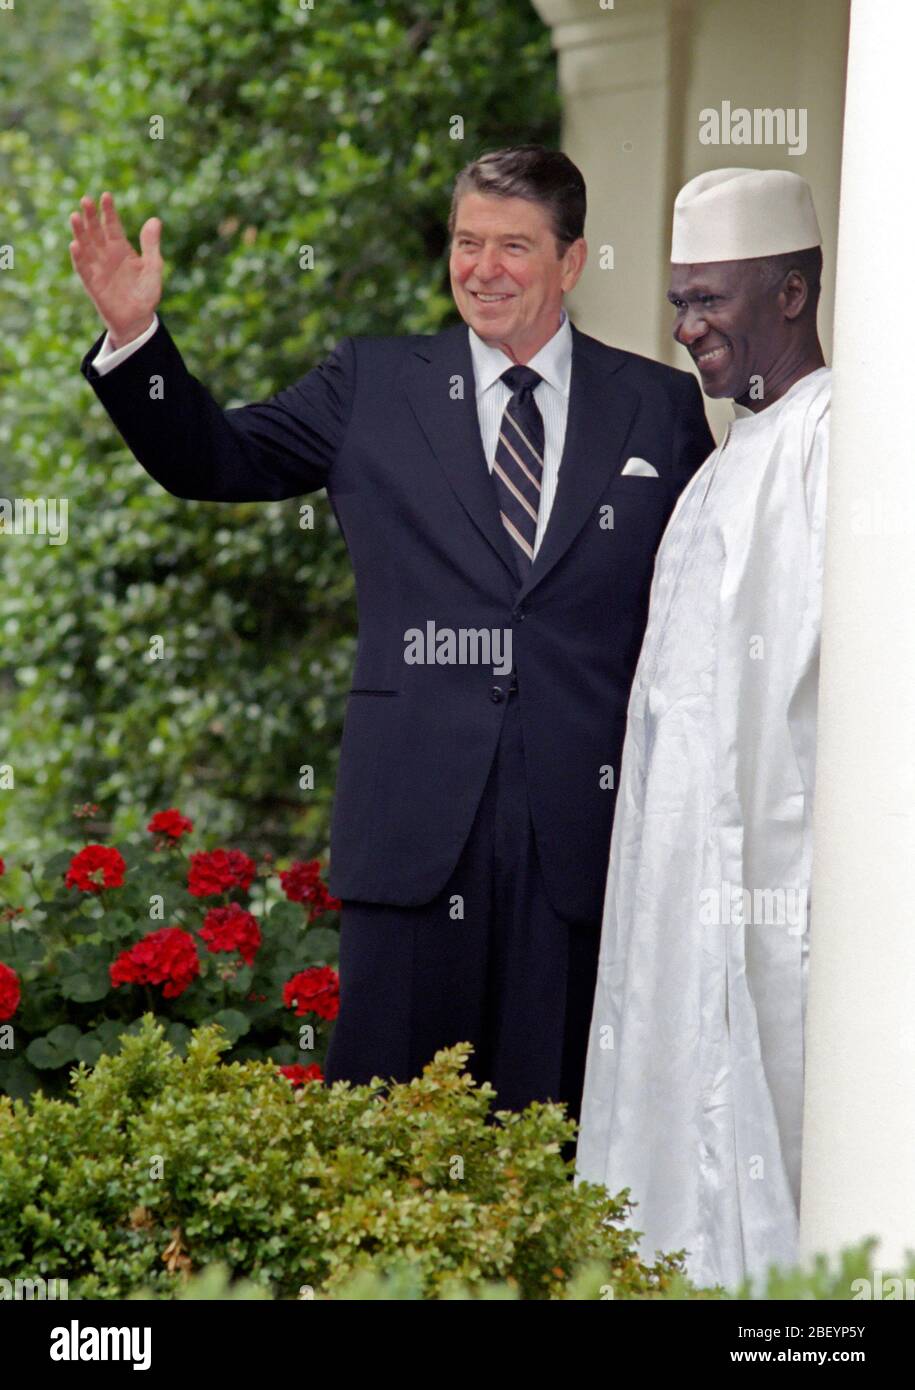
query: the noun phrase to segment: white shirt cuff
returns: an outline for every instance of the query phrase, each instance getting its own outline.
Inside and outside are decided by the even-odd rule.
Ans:
[[[107,332],[99,350],[91,364],[99,375],[104,375],[122,362],[151,338],[157,329],[159,322],[158,315],[154,314],[153,321],[143,333],[130,342],[115,349],[110,346],[110,336]]]

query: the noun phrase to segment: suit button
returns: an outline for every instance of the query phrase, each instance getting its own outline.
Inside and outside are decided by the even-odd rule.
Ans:
[[[504,697],[504,693],[501,686],[495,686],[491,688],[490,697],[493,702],[498,703],[502,701]]]
[[[523,621],[526,615],[525,611],[521,606],[513,611],[513,618],[517,621]]]

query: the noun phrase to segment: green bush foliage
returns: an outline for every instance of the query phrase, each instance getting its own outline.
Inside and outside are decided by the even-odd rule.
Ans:
[[[53,142],[27,114],[0,137],[5,242],[14,247],[15,265],[4,271],[3,411],[0,420],[0,477],[7,497],[68,499],[67,544],[51,545],[41,536],[5,537],[0,548],[0,699],[3,703],[1,760],[16,776],[0,793],[7,843],[36,854],[74,803],[92,800],[104,807],[108,836],[118,839],[138,829],[138,807],[176,800],[219,838],[302,857],[323,853],[356,623],[352,580],[342,539],[323,493],[315,496],[313,526],[304,526],[299,502],[226,505],[181,502],[159,488],[130,456],[77,367],[101,327],[70,265],[68,216],[83,193],[112,189],[129,236],[152,214],[162,217],[166,280],[162,310],[190,368],[226,407],[262,399],[302,376],[344,335],[434,331],[455,317],[445,265],[447,211],[454,173],[481,150],[520,141],[558,142],[558,100],[549,34],[531,5],[492,0],[322,0],[312,8],[242,0],[98,0],[90,7],[91,53],[73,68],[59,106],[67,126]],[[314,248],[314,269],[300,268],[303,246]],[[302,786],[305,767],[314,768],[314,789]]]
[[[219,1055],[230,1045],[217,1024],[194,1030],[183,1059],[167,1042],[162,1025],[147,1015],[138,1034],[124,1038],[119,1054],[74,1070],[72,1098],[0,1099],[0,1266],[7,1277],[67,1278],[70,1297],[117,1298],[145,1289],[159,1299],[176,1295],[190,1273],[218,1262],[232,1276],[282,1298],[333,1297],[365,1273],[410,1279],[418,1297],[437,1297],[457,1281],[472,1291],[498,1280],[523,1299],[561,1299],[582,1268],[600,1266],[616,1298],[658,1294],[677,1280],[679,1262],[667,1256],[648,1268],[635,1256],[632,1232],[621,1228],[629,1207],[594,1185],[571,1183],[572,1165],[560,1153],[575,1129],[558,1106],[534,1104],[522,1113],[494,1112],[492,1087],[477,1085],[466,1071],[469,1044],[443,1051],[410,1084],[307,1084],[296,1090],[266,1062],[223,1063]]]
[[[680,1276],[641,1296],[656,1300],[798,1301],[905,1300],[915,1285],[915,1255],[911,1255],[900,1273],[883,1272],[873,1261],[878,1241],[870,1238],[846,1248],[833,1260],[821,1255],[804,1267],[785,1271],[772,1270],[767,1278],[748,1282],[738,1291],[699,1289]],[[414,1301],[424,1298],[422,1278],[407,1267],[391,1275],[364,1269],[327,1296],[347,1301]],[[192,1276],[176,1297],[180,1299],[243,1300],[270,1296],[244,1280],[233,1280],[227,1266],[219,1261]],[[442,1282],[436,1297],[452,1301],[516,1301],[521,1297],[517,1285],[496,1280],[470,1284],[460,1280]],[[566,1286],[562,1296],[567,1300],[604,1301],[615,1294],[609,1270],[598,1264],[584,1268]],[[154,1295],[144,1289],[131,1297],[148,1299]]]

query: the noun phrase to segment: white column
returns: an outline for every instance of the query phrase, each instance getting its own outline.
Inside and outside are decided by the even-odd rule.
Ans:
[[[670,308],[666,300],[671,212],[677,171],[671,168],[670,126],[680,87],[671,64],[673,0],[561,0],[532,0],[535,8],[552,30],[563,109],[562,148],[583,172],[588,188],[588,213],[585,232],[589,248],[588,264],[569,302],[578,328],[618,347],[653,357],[672,357]]]
[[[801,1220],[801,1253],[832,1252],[871,1233],[880,1239],[879,1267],[890,1270],[915,1243],[915,417],[912,275],[915,228],[911,103],[915,57],[915,7],[910,0],[853,0],[841,189],[834,350],[834,378],[817,773]]]

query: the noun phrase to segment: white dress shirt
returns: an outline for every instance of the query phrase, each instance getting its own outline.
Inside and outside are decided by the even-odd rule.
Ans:
[[[100,375],[104,375],[118,365],[143,345],[152,337],[158,326],[159,322],[158,315],[154,314],[153,321],[145,331],[136,338],[116,349],[112,348],[110,344],[110,336],[107,332],[98,353],[91,364]]]
[[[527,364],[543,378],[534,390],[534,398],[543,418],[545,439],[544,462],[534,555],[538,551],[547,525],[555,496],[566,431],[572,360],[571,326],[566,311],[562,308],[559,328]],[[476,403],[482,444],[488,468],[492,471],[503,413],[512,393],[500,378],[503,372],[515,364],[502,350],[487,343],[468,327],[475,384]],[[122,362],[152,337],[160,321],[155,314],[153,322],[140,336],[116,349],[112,348],[107,334],[92,364],[99,375],[104,375]]]

